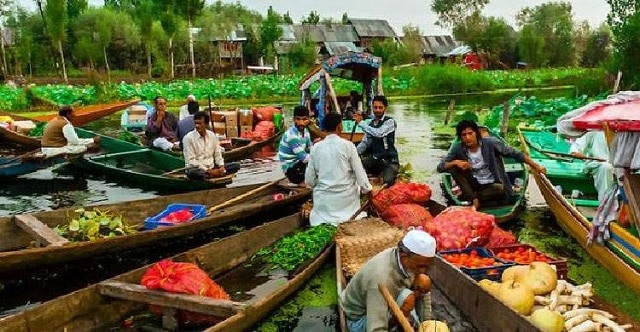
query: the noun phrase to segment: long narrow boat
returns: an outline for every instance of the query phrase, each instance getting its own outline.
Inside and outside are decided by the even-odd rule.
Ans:
[[[70,242],[53,231],[53,227],[67,225],[70,217],[75,216],[75,208],[71,208],[0,218],[0,274],[13,271],[57,264],[91,257],[101,254],[117,252],[129,249],[151,245],[158,242],[191,235],[241,219],[284,208],[297,206],[310,197],[310,190],[303,188],[287,188],[273,182],[261,186],[255,185],[233,188],[208,190],[175,195],[169,195],[143,200],[88,207],[86,209],[98,209],[122,215],[134,227],[139,230],[136,234],[79,242]],[[172,203],[199,204],[215,208],[211,214],[201,219],[168,227],[159,227],[153,230],[143,230],[144,220],[159,213]],[[278,193],[284,193],[284,199],[274,200],[273,196]],[[42,246],[31,247],[34,241]]]
[[[28,158],[28,156],[0,156],[0,179],[12,178],[31,173],[63,163],[67,162],[71,158],[76,158],[80,155],[64,155],[49,157],[34,157]]]
[[[511,182],[514,186],[515,199],[513,204],[507,205],[502,205],[486,207],[481,207],[480,211],[486,213],[494,215],[497,223],[502,223],[507,222],[518,216],[524,209],[526,201],[525,195],[529,177],[525,165],[511,158],[503,158],[504,166]],[[455,182],[449,173],[443,173],[441,181],[445,197],[455,205],[462,205],[463,203],[459,197],[454,192]],[[506,144],[503,138],[493,131],[488,130],[488,134],[501,140]],[[451,146],[460,141],[457,137],[453,142]],[[514,185],[518,182],[522,183],[519,185]]]
[[[128,142],[104,135],[97,135],[101,136],[100,151],[95,153],[87,153],[83,157],[72,160],[72,165],[84,171],[104,175],[112,179],[155,190],[172,191],[189,191],[224,187],[233,181],[234,173],[220,178],[205,180],[193,180],[186,178],[184,173],[185,163],[184,159],[152,148],[147,148]],[[84,138],[90,138],[98,134],[79,128],[75,128],[78,136]]]
[[[587,245],[587,239],[592,227],[591,221],[598,207],[597,192],[593,184],[593,179],[584,173],[585,163],[581,160],[563,157],[569,153],[569,143],[552,133],[533,128],[521,128],[519,130],[520,139],[529,156],[547,169],[547,175],[531,172],[539,188],[560,226],[571,236],[595,259],[615,276],[640,294],[640,240],[637,229],[621,227],[617,222],[611,222],[609,229],[611,238],[602,245],[594,243]],[[571,197],[574,192],[579,193],[581,197]]]
[[[220,317],[221,321],[217,324],[207,327],[206,331],[245,331],[266,316],[310,278],[322,265],[332,252],[332,246],[330,246],[292,275],[267,270],[267,282],[256,288],[256,292],[243,291],[229,292],[233,300],[216,300],[200,296],[178,294],[148,290],[140,284],[142,276],[150,266],[140,268],[108,280],[30,308],[19,313],[0,319],[0,331],[102,331],[121,328],[124,320],[146,311],[150,304],[164,307],[165,317],[161,320],[170,327],[172,319],[171,314],[181,309]],[[225,289],[228,282],[235,283],[229,276],[249,271],[244,265],[255,253],[264,248],[268,248],[280,238],[303,227],[304,223],[298,213],[214,242],[173,257],[173,261],[195,263]],[[148,326],[135,326],[131,328],[155,328]]]
[[[526,317],[518,314],[479,286],[477,282],[458,268],[437,255],[433,266],[428,273],[435,288],[447,298],[478,331],[504,331],[533,332],[541,331]],[[336,233],[336,245],[335,252],[337,287],[338,297],[345,288],[349,280],[364,263],[380,251],[397,245],[403,236],[404,232],[381,221],[371,221],[367,224],[345,223],[340,225]],[[634,331],[638,330],[637,322],[620,312],[615,308],[596,297],[591,307],[603,309],[613,314],[620,324],[634,324]],[[434,201],[429,201],[427,207],[433,216],[443,211],[446,207]],[[347,332],[345,314],[338,305],[339,331]],[[441,319],[434,310],[435,319]],[[457,329],[461,331],[467,329]]]
[[[280,131],[266,139],[261,141],[252,141],[247,144],[242,146],[234,147],[232,149],[224,151],[223,156],[225,162],[230,162],[239,161],[245,159],[250,158],[253,153],[265,147],[276,143],[284,132],[285,131]]]
[[[71,120],[74,126],[81,126],[111,114],[124,109],[138,102],[136,100],[131,101],[110,103],[111,104],[103,104],[93,105],[75,108]],[[36,137],[32,137],[27,135],[0,127],[0,138],[3,142],[10,143],[22,146],[26,148],[34,149],[40,147],[40,139]],[[47,121],[56,116],[53,114],[31,118],[0,111],[0,115],[10,116],[15,120],[30,120],[38,122]]]

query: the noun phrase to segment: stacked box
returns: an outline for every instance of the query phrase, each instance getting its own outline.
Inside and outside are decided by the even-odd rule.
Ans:
[[[238,125],[238,114],[236,110],[233,110],[229,111],[224,111],[225,115],[224,117],[226,125],[226,133],[227,137],[237,137],[239,136]]]
[[[253,125],[253,112],[250,110],[238,110],[238,114],[239,124],[242,127],[252,127]]]
[[[221,135],[226,135],[226,123],[224,122],[214,122],[214,127],[213,129],[214,133]]]

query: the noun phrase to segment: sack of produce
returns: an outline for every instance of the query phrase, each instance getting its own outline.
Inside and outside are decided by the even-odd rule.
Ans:
[[[430,223],[433,218],[429,212],[422,206],[415,204],[397,204],[390,207],[383,211],[381,218],[391,225],[405,229],[412,227],[421,227],[426,223]]]
[[[495,216],[479,212],[469,208],[453,207],[449,207],[435,217],[432,221],[433,225],[424,225],[425,230],[434,229],[438,231],[432,235],[436,238],[438,251],[464,248],[472,244],[475,246],[482,246],[488,243],[491,234],[495,225]]]
[[[373,198],[372,203],[377,212],[383,212],[392,205],[413,203],[418,204],[425,204],[431,197],[431,190],[429,186],[421,183],[406,182],[397,182],[389,188],[388,188],[381,191]]]
[[[175,262],[168,260],[162,260],[154,265],[146,271],[141,280],[141,285],[153,290],[162,290],[173,293],[198,295],[217,299],[230,300],[230,296],[203,271],[196,265],[191,263]],[[178,318],[181,323],[188,324],[214,324],[222,320],[222,318],[209,316],[197,313],[182,311],[178,311]],[[162,309],[157,306],[152,306],[150,310],[156,314],[162,314]]]
[[[253,111],[254,119],[255,122],[266,121],[273,122],[273,120],[274,114],[279,112],[279,110],[274,107],[268,106],[266,107],[255,108],[251,110]]]
[[[503,246],[517,243],[517,239],[516,239],[515,235],[508,231],[504,230],[497,226],[495,226],[490,234],[489,241],[487,245],[488,248],[499,247]]]
[[[275,126],[273,122],[267,121],[260,121],[255,127],[253,132],[252,139],[256,141],[263,141],[274,135],[275,131]]]

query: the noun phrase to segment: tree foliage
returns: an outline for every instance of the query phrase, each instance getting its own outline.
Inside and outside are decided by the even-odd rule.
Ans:
[[[611,50],[612,36],[611,31],[608,25],[602,24],[598,29],[591,31],[587,37],[584,50],[581,57],[581,65],[585,67],[595,67],[599,66],[608,60],[611,54]]]
[[[275,12],[271,6],[270,6],[267,12],[267,18],[263,21],[260,32],[260,36],[262,48],[267,59],[267,61],[273,61],[275,53],[274,50],[274,42],[278,40],[282,34],[282,28],[280,28],[278,24],[281,20],[279,15]]]
[[[614,39],[614,69],[622,71],[626,82],[631,83],[640,84],[640,67],[638,64],[637,50],[640,49],[640,36],[638,32],[640,28],[640,1],[632,0],[606,0],[611,7],[611,11],[608,15],[608,22],[611,28]]]
[[[321,18],[317,12],[312,10],[308,15],[307,17],[303,19],[301,23],[304,24],[315,24],[319,23]]]
[[[481,11],[490,0],[432,0],[431,9],[438,17],[437,24],[443,27],[452,27],[462,22],[467,17],[472,15],[473,13]]]

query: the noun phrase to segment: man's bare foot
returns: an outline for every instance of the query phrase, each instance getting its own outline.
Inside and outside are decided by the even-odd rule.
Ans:
[[[475,210],[479,210],[480,204],[478,199],[476,198],[477,199],[473,199],[473,207]]]

